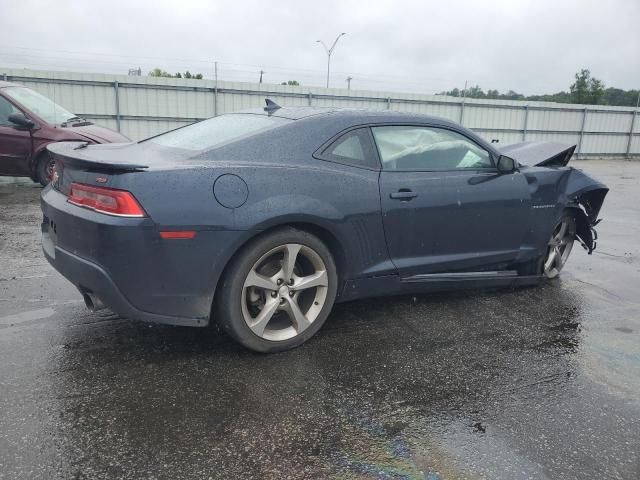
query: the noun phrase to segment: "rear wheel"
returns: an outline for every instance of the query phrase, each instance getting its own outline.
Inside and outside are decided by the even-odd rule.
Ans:
[[[52,180],[55,167],[55,161],[48,152],[43,152],[38,158],[36,166],[36,177],[39,183],[44,186],[48,185]]]
[[[228,269],[218,295],[216,312],[218,321],[229,334],[247,348],[261,352],[273,352],[291,349],[303,343],[317,332],[325,321],[333,305],[337,289],[337,277],[335,263],[327,247],[316,237],[306,232],[293,229],[284,229],[267,234],[246,246]]]
[[[565,212],[557,226],[555,228],[548,243],[546,253],[542,265],[543,274],[547,279],[557,278],[567,261],[573,246],[576,236],[576,223],[575,218],[570,212]]]

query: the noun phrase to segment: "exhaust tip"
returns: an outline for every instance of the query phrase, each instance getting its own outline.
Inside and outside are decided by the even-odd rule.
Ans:
[[[91,293],[84,293],[83,298],[86,306],[89,310],[93,312],[101,310],[106,308],[100,299]]]
[[[94,309],[95,307],[91,298],[87,293],[83,294],[83,298],[85,303],[85,305],[89,310],[94,311]]]

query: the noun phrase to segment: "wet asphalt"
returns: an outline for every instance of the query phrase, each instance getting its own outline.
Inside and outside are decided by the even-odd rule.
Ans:
[[[87,312],[77,291],[46,263],[39,246],[39,188],[4,185],[0,191],[0,478],[5,479],[200,479],[235,478],[528,479],[640,478],[640,162],[608,161],[574,162],[606,183],[612,188],[603,208],[598,250],[590,257],[577,244],[561,279],[528,289],[461,292],[369,300],[338,305],[320,333],[305,346],[283,354],[259,355],[244,350],[217,330],[145,325],[107,312]]]

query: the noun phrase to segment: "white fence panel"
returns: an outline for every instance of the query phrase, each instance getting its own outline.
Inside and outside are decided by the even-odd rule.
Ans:
[[[580,156],[626,155],[640,155],[640,115],[636,114],[632,135],[631,130],[634,108],[622,107],[573,105],[542,102],[466,99],[446,96],[294,86],[203,80],[143,77],[116,75],[8,69],[0,69],[0,79],[21,83],[40,92],[71,111],[112,129],[120,130],[134,141],[208,117],[263,106],[265,96],[284,106],[307,106],[352,108],[399,111],[428,114],[459,122],[476,131],[489,141],[496,140],[502,145],[524,141],[551,141],[578,145],[577,152]]]

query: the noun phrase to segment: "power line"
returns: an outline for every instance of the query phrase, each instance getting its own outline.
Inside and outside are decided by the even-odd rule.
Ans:
[[[16,49],[41,52],[51,58],[51,54],[56,55],[58,59],[63,58],[58,55],[64,53],[72,55],[78,55],[87,57],[94,63],[125,65],[129,65],[129,63],[103,60],[96,61],[96,57],[107,57],[126,58],[138,60],[176,61],[186,65],[191,65],[198,63],[209,66],[211,63],[211,59],[205,59],[178,57],[165,57],[138,55],[124,55],[101,52],[85,52],[69,50],[53,50],[31,47],[23,47],[4,45],[0,45],[0,49]],[[405,76],[374,73],[368,72],[353,72],[333,71],[337,75],[355,75],[359,77],[373,80],[375,78],[406,83],[422,84],[426,81],[441,81],[444,79],[437,77],[420,77],[420,80],[415,82],[407,82]],[[290,73],[306,72],[324,75],[323,71],[315,69],[311,69],[288,67],[273,65],[260,65],[244,63],[228,62],[219,61],[220,66],[225,66],[245,67],[258,70],[263,68],[267,68],[271,70],[279,70]]]
[[[115,67],[122,67],[127,70],[135,63],[135,66],[146,65],[146,68],[155,68],[161,63],[163,70],[172,71],[197,68],[204,70],[205,77],[211,75],[211,59],[206,59],[183,57],[168,57],[137,55],[124,55],[112,53],[69,50],[54,50],[32,47],[0,45],[0,59],[21,66],[28,65],[33,67],[63,69],[73,68],[77,65],[96,72],[100,65]],[[396,91],[409,90],[422,93],[449,90],[458,83],[441,77],[414,77],[414,80],[407,80],[406,76],[393,75],[386,73],[363,73],[334,71],[333,75],[347,76],[357,80],[361,89],[382,89]],[[218,61],[220,74],[227,77],[241,78],[254,83],[257,75],[266,68],[270,71],[273,83],[294,79],[300,80],[320,86],[326,73],[318,69],[301,68]],[[536,88],[541,91],[557,88],[550,86]],[[33,53],[15,53],[16,50]]]

